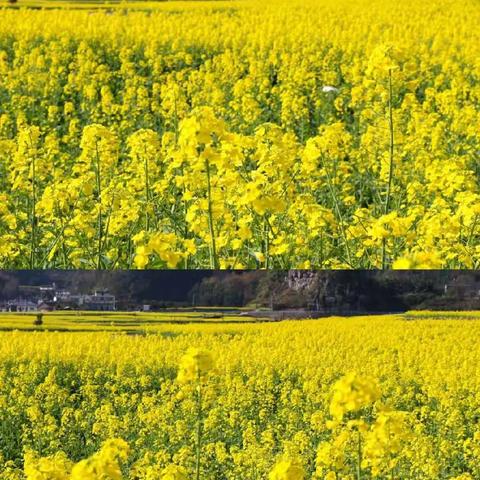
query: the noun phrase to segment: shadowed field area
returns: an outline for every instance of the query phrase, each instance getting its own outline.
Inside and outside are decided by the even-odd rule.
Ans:
[[[119,9],[130,10],[154,10],[175,11],[207,7],[210,8],[232,8],[232,3],[243,3],[241,2],[216,0],[196,1],[152,1],[132,0],[128,1],[116,0],[109,0],[105,1],[99,0],[83,0],[75,1],[53,0],[18,0],[13,2],[5,1],[0,3],[0,7],[17,8],[56,9],[98,9],[115,10]]]

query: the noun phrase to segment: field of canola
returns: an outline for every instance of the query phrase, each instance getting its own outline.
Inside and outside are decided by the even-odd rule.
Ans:
[[[0,268],[263,268],[480,267],[480,166],[477,155],[480,149],[480,12],[476,1],[313,0],[271,1],[263,2],[179,2],[139,11],[122,8],[79,10],[0,9]]]
[[[0,331],[10,331],[14,330],[33,331],[81,332],[96,331],[124,332],[134,334],[144,334],[157,332],[159,327],[172,324],[208,324],[253,323],[257,321],[265,321],[269,318],[256,318],[240,315],[240,310],[222,311],[208,308],[197,311],[182,311],[182,310],[146,313],[142,312],[123,312],[63,311],[44,313],[42,317],[42,325],[33,324],[37,317],[37,312],[25,313],[0,313]]]
[[[480,404],[479,349],[480,322],[473,320],[436,318],[406,321],[402,315],[329,319],[245,325],[161,325],[157,333],[142,337],[113,333],[0,332],[0,479],[5,480],[117,480],[121,479],[180,480],[200,478],[206,480],[441,479],[472,480],[480,477]]]

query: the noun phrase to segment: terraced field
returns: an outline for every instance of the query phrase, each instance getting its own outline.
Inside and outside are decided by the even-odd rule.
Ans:
[[[40,327],[34,324],[37,314],[33,312],[23,313],[0,313],[0,331],[20,330],[37,331],[74,331],[78,332],[97,331],[105,331],[135,333],[152,333],[164,331],[166,326],[193,324],[219,324],[252,323],[269,319],[258,317],[254,318],[242,315],[240,310],[233,309],[229,310],[199,309],[199,311],[186,311],[144,312],[112,312],[70,311],[44,312],[42,318],[43,323]]]

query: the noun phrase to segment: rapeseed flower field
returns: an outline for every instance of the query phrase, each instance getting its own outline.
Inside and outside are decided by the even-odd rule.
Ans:
[[[479,130],[480,126],[480,14],[476,0],[430,0],[425,2],[384,0],[274,0],[263,2],[171,2],[151,8],[72,9],[34,10],[25,8],[0,10],[0,268],[477,268],[480,256]]]
[[[60,311],[52,312],[42,315],[42,322],[40,326],[34,323],[37,316],[37,312],[27,313],[0,313],[0,331],[10,331],[14,330],[27,331],[85,332],[94,331],[104,331],[134,333],[138,334],[155,333],[164,326],[168,327],[173,324],[198,324],[202,325],[209,324],[252,323],[269,319],[260,317],[256,318],[242,316],[234,312],[211,313],[207,310],[192,312],[178,310],[174,312],[124,312]]]
[[[480,358],[478,313],[469,312],[470,320],[425,312],[421,315],[370,316],[238,325],[161,325],[156,333],[136,337],[116,332],[1,332],[0,339],[0,476],[4,480],[192,479],[229,480],[439,479],[472,480],[480,477],[479,364]]]

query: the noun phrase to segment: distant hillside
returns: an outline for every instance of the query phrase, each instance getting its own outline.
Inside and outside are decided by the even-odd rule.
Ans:
[[[162,271],[22,271],[0,272],[0,299],[16,298],[19,294],[21,285],[46,285],[54,282],[61,287],[77,293],[88,292],[98,288],[107,289],[126,305],[138,303],[153,303],[159,306],[171,304],[187,306],[237,306],[266,307],[274,310],[301,309],[330,313],[402,311],[412,309],[480,309],[480,273],[464,271],[267,271],[224,271],[192,270],[183,271],[166,270]]]
[[[400,311],[419,308],[446,309],[473,309],[480,308],[480,273],[464,271],[370,271],[302,271],[294,271],[216,273],[197,284],[192,291],[197,304],[216,305],[228,305],[233,304],[269,307],[275,310],[302,308],[327,313]]]

